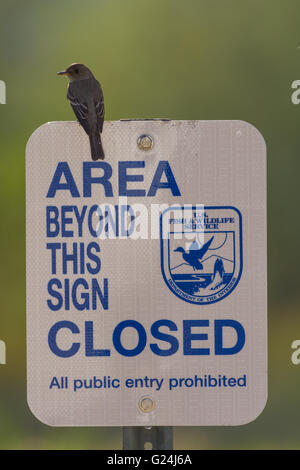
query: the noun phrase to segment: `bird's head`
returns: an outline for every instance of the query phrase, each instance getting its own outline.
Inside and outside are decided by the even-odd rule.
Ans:
[[[185,252],[183,248],[181,247],[179,247],[175,249],[174,252],[179,252],[184,253]]]
[[[67,76],[70,80],[71,81],[88,79],[93,77],[93,75],[91,71],[85,65],[77,63],[73,63],[65,70],[57,73],[57,75]]]

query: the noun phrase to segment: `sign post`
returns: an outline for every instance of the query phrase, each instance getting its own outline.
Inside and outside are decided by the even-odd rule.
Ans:
[[[106,160],[93,162],[90,158],[88,138],[76,122],[54,122],[43,125],[30,136],[26,152],[27,220],[27,334],[28,356],[28,404],[37,418],[51,426],[124,426],[124,447],[137,446],[151,434],[153,446],[172,448],[172,426],[241,425],[254,420],[264,408],[267,396],[266,211],[266,148],[261,134],[250,124],[240,121],[134,121],[105,122],[103,136]]]

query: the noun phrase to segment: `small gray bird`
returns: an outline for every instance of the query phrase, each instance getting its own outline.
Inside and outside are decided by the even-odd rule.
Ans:
[[[104,159],[104,152],[102,146],[100,135],[103,129],[104,113],[104,99],[102,89],[99,82],[95,78],[91,71],[85,65],[77,63],[72,63],[66,70],[56,73],[59,75],[64,75],[68,77],[69,81],[67,97],[79,122],[82,126],[88,135],[90,140],[91,154],[93,160]]]

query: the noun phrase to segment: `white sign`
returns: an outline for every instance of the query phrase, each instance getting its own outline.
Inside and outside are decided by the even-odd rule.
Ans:
[[[90,157],[89,142],[83,130],[74,122],[56,122],[43,125],[30,137],[27,147],[27,309],[28,344],[28,400],[31,410],[42,422],[57,426],[113,426],[240,425],[254,420],[264,408],[267,396],[266,245],[266,150],[263,138],[252,125],[239,121],[157,121],[105,122],[103,136],[106,160],[93,162]]]

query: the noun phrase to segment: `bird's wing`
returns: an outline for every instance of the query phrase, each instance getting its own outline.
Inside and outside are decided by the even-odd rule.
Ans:
[[[97,118],[97,127],[99,132],[101,133],[103,128],[104,114],[104,98],[102,90],[100,83],[96,80],[95,79],[95,84],[94,99]]]
[[[198,259],[201,259],[205,254],[209,248],[209,247],[211,244],[214,237],[215,236],[212,236],[209,241],[204,244],[203,245],[199,250],[190,249],[189,252],[194,257]]]
[[[68,88],[67,99],[69,100],[73,110],[79,122],[82,126],[88,135],[90,134],[90,129],[88,119],[87,120],[88,114],[88,108],[87,104],[78,100],[72,92],[70,85]]]

